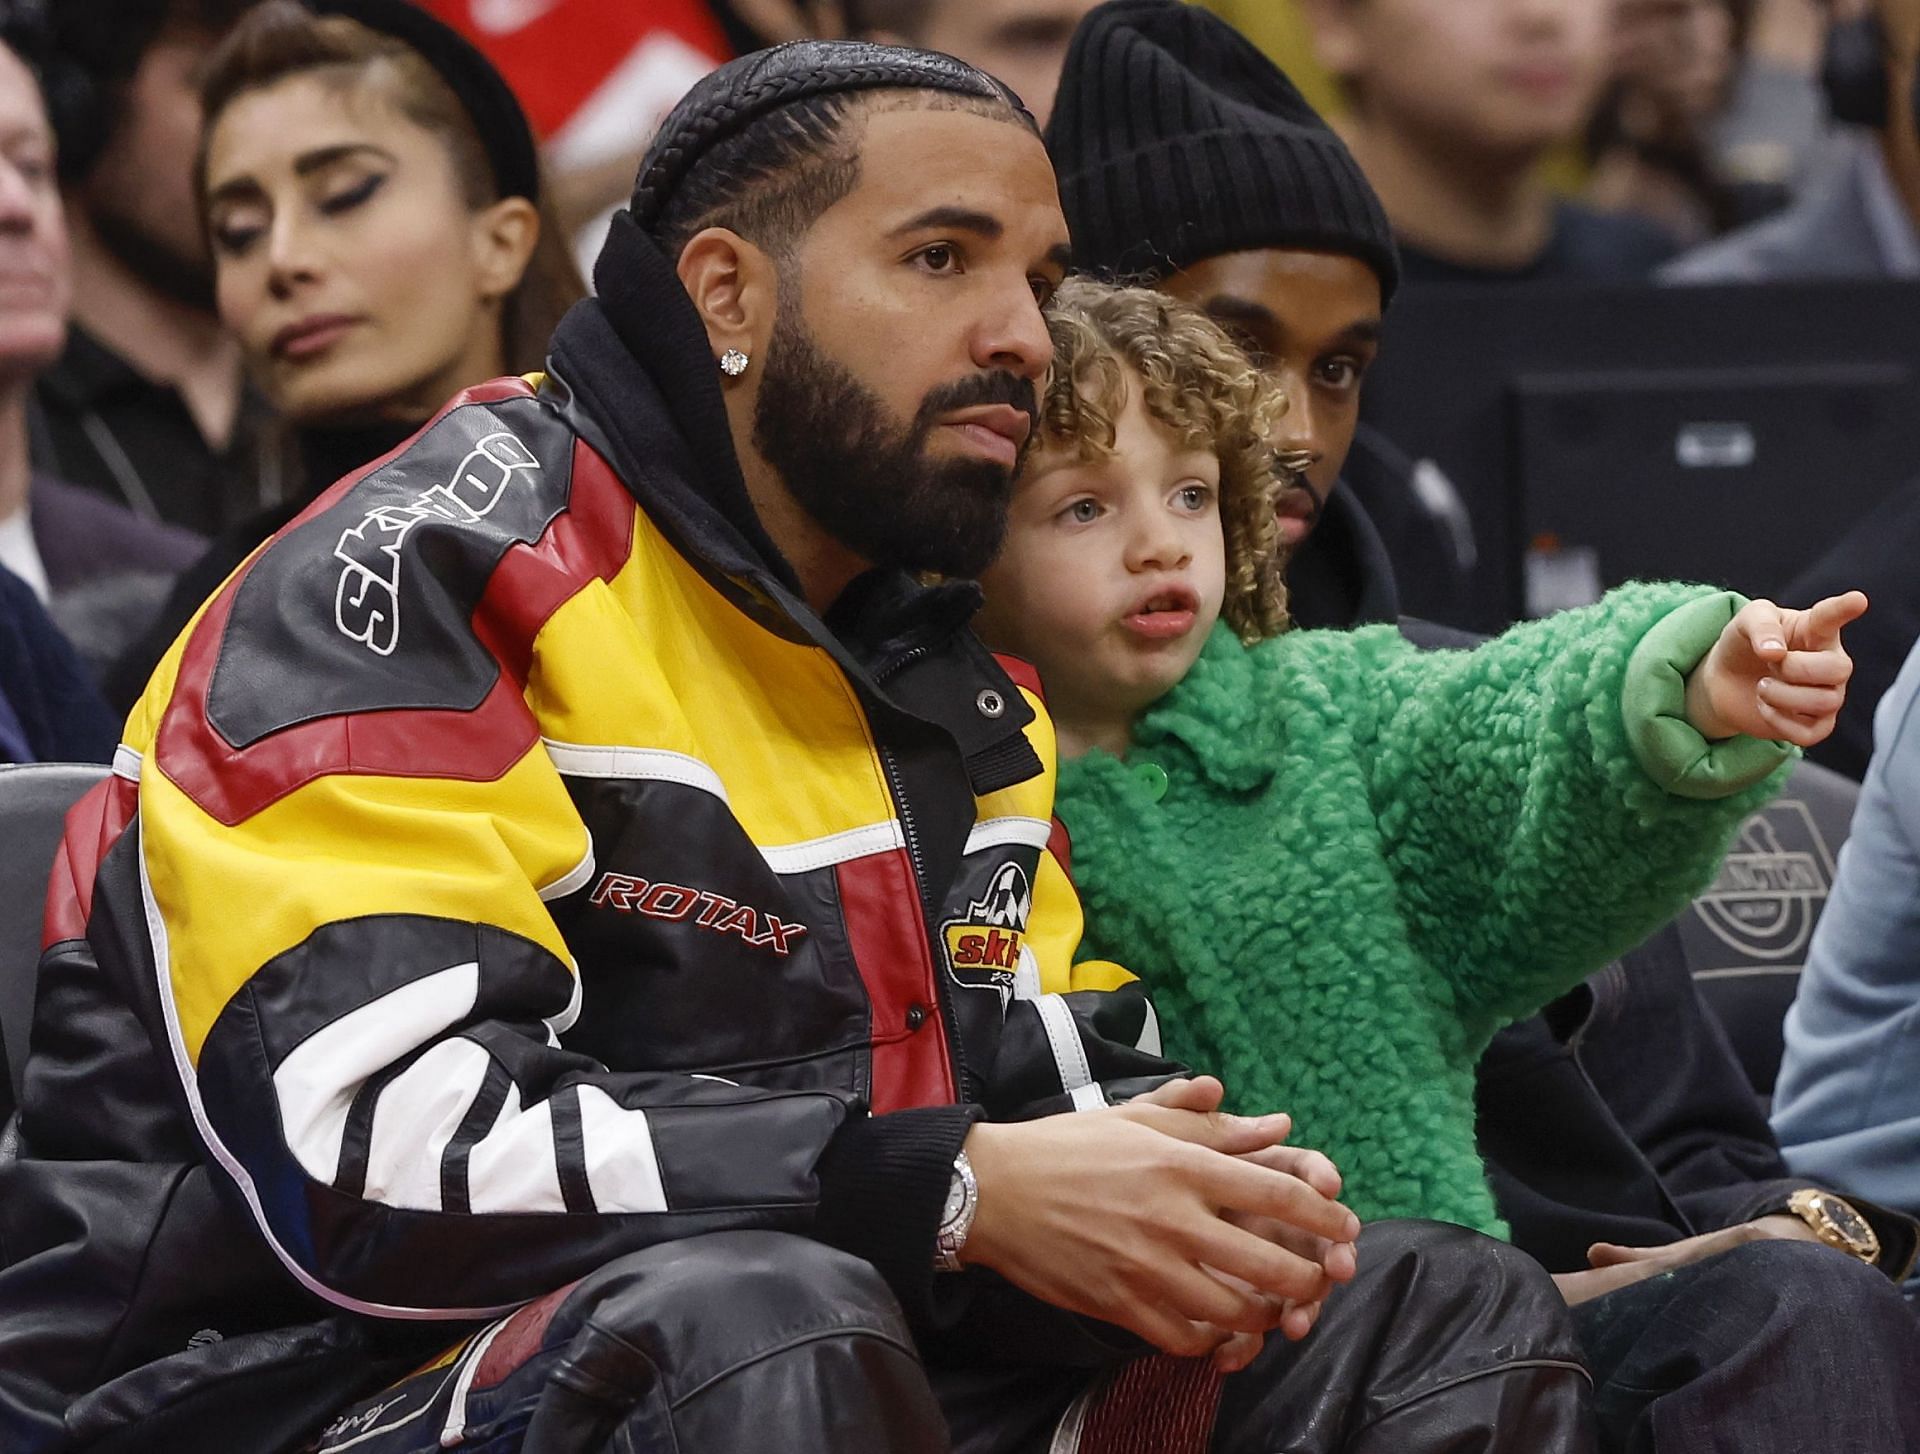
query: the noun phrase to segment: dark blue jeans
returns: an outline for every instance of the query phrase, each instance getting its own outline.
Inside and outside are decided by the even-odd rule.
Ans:
[[[1902,1454],[1920,1449],[1920,1327],[1897,1287],[1881,1274],[1829,1249],[1800,1241],[1756,1242],[1577,1306],[1574,1319],[1596,1381],[1595,1406],[1606,1454],[1802,1454],[1811,1449],[1864,1454]]]

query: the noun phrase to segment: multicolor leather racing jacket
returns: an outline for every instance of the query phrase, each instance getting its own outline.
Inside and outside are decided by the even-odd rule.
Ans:
[[[400,450],[332,489],[228,581],[172,650],[132,718],[111,778],[73,812],[50,894],[42,989],[18,1145],[0,1173],[8,1268],[0,1280],[0,1442],[12,1450],[82,1446],[203,1398],[221,1379],[298,1402],[406,1321],[479,1319],[551,1290],[634,1248],[727,1228],[809,1232],[871,1259],[911,1309],[929,1296],[933,1239],[954,1155],[970,1123],[1098,1106],[1165,1078],[1151,1007],[1115,965],[1071,963],[1082,922],[1051,820],[1053,737],[1032,684],[994,660],[965,629],[974,591],[874,572],[819,619],[805,606],[747,506],[712,384],[661,383],[646,355],[705,340],[633,339],[590,303],[563,324],[550,375],[470,390]]]

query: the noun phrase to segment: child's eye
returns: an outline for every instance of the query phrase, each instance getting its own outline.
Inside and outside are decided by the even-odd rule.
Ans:
[[[1184,485],[1177,492],[1176,497],[1181,507],[1193,513],[1203,513],[1212,503],[1214,492],[1211,487],[1200,483]]]
[[[1060,513],[1060,518],[1079,524],[1090,524],[1099,517],[1100,509],[1099,503],[1090,498],[1083,498],[1070,503]]]

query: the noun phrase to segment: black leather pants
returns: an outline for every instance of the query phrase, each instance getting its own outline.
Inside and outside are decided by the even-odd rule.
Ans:
[[[448,1446],[500,1454],[731,1454],[759,1448],[826,1454],[1047,1454],[1062,1416],[1096,1379],[1084,1369],[994,1368],[989,1347],[978,1366],[923,1368],[899,1310],[869,1265],[810,1241],[771,1233],[729,1233],[695,1239],[623,1258],[470,1342],[457,1359],[363,1402],[337,1419],[316,1447],[362,1454],[424,1454]],[[1363,1233],[1360,1278],[1333,1298],[1317,1331],[1300,1346],[1275,1340],[1250,1369],[1226,1381],[1213,1448],[1219,1454],[1409,1454],[1425,1450],[1590,1454],[1585,1378],[1559,1296],[1532,1260],[1459,1229],[1391,1222]]]
[[[1590,1411],[1591,1388],[1565,1301],[1536,1261],[1507,1245],[1452,1225],[1406,1221],[1374,1223],[1362,1233],[1356,1282],[1333,1294],[1312,1336],[1297,1345],[1271,1339],[1253,1366],[1226,1381],[1212,1454],[1413,1454],[1430,1449],[1459,1454],[1530,1451],[1534,1454],[1589,1454],[1596,1446]]]

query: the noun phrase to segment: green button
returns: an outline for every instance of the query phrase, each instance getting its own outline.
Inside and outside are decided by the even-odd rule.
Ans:
[[[1133,774],[1149,798],[1156,803],[1164,799],[1169,787],[1169,778],[1164,769],[1155,763],[1142,763],[1133,768]]]

